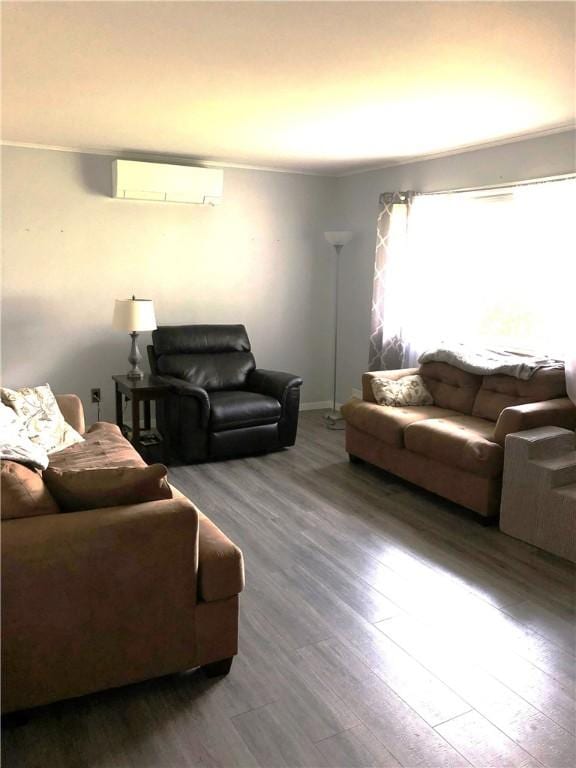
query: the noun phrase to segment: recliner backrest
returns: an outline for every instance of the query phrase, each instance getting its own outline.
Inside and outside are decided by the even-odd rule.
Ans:
[[[236,389],[244,387],[248,375],[255,367],[255,362],[246,330],[243,325],[184,325],[182,326],[161,326],[152,333],[152,338],[157,368],[160,374],[175,376],[207,390]]]

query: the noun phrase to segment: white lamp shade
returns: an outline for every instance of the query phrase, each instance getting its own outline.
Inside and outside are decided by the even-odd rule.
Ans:
[[[114,309],[113,320],[113,327],[118,330],[133,332],[151,331],[157,328],[154,308],[152,300],[131,298],[133,299],[116,300]]]
[[[333,246],[342,246],[348,244],[351,240],[353,236],[353,232],[349,231],[329,231],[324,233],[325,239]]]

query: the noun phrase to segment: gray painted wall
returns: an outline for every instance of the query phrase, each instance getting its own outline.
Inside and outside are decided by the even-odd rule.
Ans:
[[[337,213],[334,229],[350,229],[355,233],[352,242],[343,249],[341,257],[340,288],[340,317],[338,359],[338,399],[343,402],[350,396],[352,388],[359,388],[361,374],[367,368],[373,269],[379,194],[386,191],[407,190],[426,192],[496,184],[574,172],[576,168],[576,131],[547,136],[425,161],[411,163],[338,179],[334,209]]]
[[[126,372],[130,338],[110,328],[114,299],[134,295],[154,299],[159,323],[246,323],[258,365],[304,376],[303,401],[327,401],[330,395],[332,311],[331,252],[323,237],[333,197],[334,178],[228,169],[224,173],[224,204],[214,207],[118,200],[110,198],[112,157],[3,147],[3,203],[2,369],[4,385],[15,387],[49,382],[56,392],[77,392],[83,399],[89,421],[96,420],[95,406],[88,404],[90,387],[102,387],[104,417],[113,419],[112,374]],[[142,334],[140,347],[143,353],[150,334]]]
[[[326,229],[351,229],[356,235],[341,255],[338,400],[347,399],[366,368],[376,219],[380,192],[401,189],[425,191],[500,183],[570,172],[575,170],[575,132],[570,132],[339,178],[225,169],[224,203],[216,208],[111,199],[111,157],[5,147],[2,151],[3,207],[2,369],[5,386],[20,386],[49,381],[57,392],[74,391],[83,397],[89,421],[97,414],[88,401],[90,387],[102,387],[104,417],[113,419],[111,374],[127,370],[129,339],[111,329],[113,299],[135,295],[154,299],[159,323],[212,322],[245,322],[259,366],[296,372],[304,377],[303,402],[322,402],[331,398],[334,253],[322,237]],[[142,334],[142,352],[150,336]]]

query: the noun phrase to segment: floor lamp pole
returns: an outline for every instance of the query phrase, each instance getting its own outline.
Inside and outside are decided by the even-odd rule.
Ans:
[[[325,416],[326,426],[332,429],[344,429],[344,422],[342,417],[336,409],[337,387],[338,340],[339,302],[339,273],[340,253],[344,245],[350,242],[353,233],[349,231],[329,231],[324,233],[325,239],[334,249],[336,255],[335,266],[334,289],[334,335],[332,397],[332,411]]]
[[[336,256],[335,266],[334,291],[334,338],[333,361],[333,380],[332,387],[333,391],[332,404],[332,410],[325,418],[327,426],[332,429],[340,428],[342,421],[342,416],[336,411],[337,381],[338,343],[339,298],[339,269],[340,253],[344,244],[334,244],[333,246]]]
[[[337,363],[338,341],[339,292],[339,267],[340,253],[343,246],[341,245],[335,245],[334,248],[336,255],[335,278],[335,297],[334,320],[334,354],[333,377],[333,413],[336,413],[336,399],[337,377]]]

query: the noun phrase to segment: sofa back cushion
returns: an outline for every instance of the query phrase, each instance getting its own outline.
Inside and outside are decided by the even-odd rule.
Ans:
[[[162,463],[141,467],[117,467],[69,470],[49,468],[43,473],[46,484],[57,501],[62,511],[71,512],[126,505],[131,505],[172,498],[172,492],[167,480],[167,469]]]
[[[496,422],[500,414],[505,408],[533,402],[538,402],[566,396],[566,385],[564,369],[552,368],[541,368],[528,380],[522,380],[509,376],[500,374],[484,376],[473,406],[472,415]]]
[[[471,414],[476,397],[482,381],[482,377],[466,372],[442,362],[431,362],[420,365],[419,372],[434,400],[434,405],[439,407],[456,411],[466,414]]]
[[[185,326],[163,326],[154,331],[152,335],[156,367],[159,373],[177,377],[209,391],[225,389],[236,389],[244,387],[248,374],[256,367],[246,330],[243,325],[187,325]]]
[[[59,509],[38,471],[12,461],[2,461],[0,465],[1,518],[3,520],[59,513]]]

